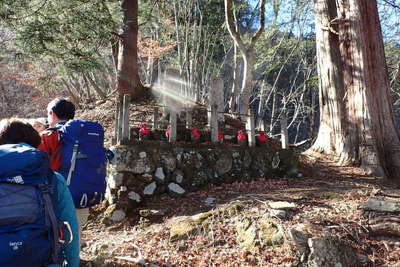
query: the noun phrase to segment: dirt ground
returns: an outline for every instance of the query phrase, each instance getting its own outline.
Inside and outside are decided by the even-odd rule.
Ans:
[[[129,218],[120,224],[108,226],[100,223],[102,209],[93,210],[90,221],[83,232],[82,266],[298,266],[300,254],[291,246],[275,247],[260,247],[259,253],[250,253],[239,248],[232,221],[226,220],[214,224],[208,232],[198,231],[190,235],[185,240],[171,241],[169,234],[169,222],[175,217],[192,215],[211,210],[222,204],[240,200],[246,203],[245,208],[241,211],[242,215],[252,217],[268,212],[268,201],[286,201],[295,203],[298,207],[289,213],[288,218],[281,222],[286,229],[299,224],[304,224],[316,236],[324,235],[328,228],[330,233],[338,236],[359,253],[368,257],[369,261],[358,266],[400,266],[400,237],[379,238],[371,236],[368,231],[368,216],[357,207],[371,198],[400,202],[400,190],[391,184],[374,177],[365,176],[357,168],[338,168],[330,161],[320,162],[302,157],[300,170],[304,177],[293,179],[256,179],[250,182],[228,184],[217,186],[211,185],[203,190],[189,193],[179,199],[164,195],[157,202],[148,203],[143,208],[162,211],[162,215],[145,222],[134,212]],[[205,204],[204,200],[209,197],[217,199],[212,205]]]

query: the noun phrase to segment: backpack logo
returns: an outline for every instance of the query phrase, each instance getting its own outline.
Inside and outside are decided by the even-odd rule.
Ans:
[[[7,178],[7,182],[9,182],[17,184],[24,184],[24,180],[23,180],[22,176],[18,175],[19,176],[12,177],[8,179]]]
[[[13,250],[18,250],[21,245],[22,247],[23,243],[24,242],[18,241],[16,242],[9,242],[9,246],[12,247]]]

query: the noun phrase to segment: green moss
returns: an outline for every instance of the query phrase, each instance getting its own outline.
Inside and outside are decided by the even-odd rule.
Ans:
[[[141,229],[145,229],[149,227],[151,225],[151,221],[148,218],[140,217],[139,222],[138,224]]]
[[[198,225],[202,224],[202,222],[214,214],[213,213],[212,211],[208,211],[208,212],[201,213],[193,216],[191,217],[194,223]]]
[[[252,227],[245,230],[240,230],[236,233],[238,234],[237,238],[240,246],[250,252],[256,252],[256,232],[254,228]]]
[[[111,216],[114,211],[115,211],[117,207],[116,208],[116,204],[113,204],[109,206],[106,210],[103,215],[104,218],[107,218]]]
[[[237,236],[237,240],[239,244],[240,247],[245,249],[247,251],[254,253],[258,252],[258,248],[256,247],[257,241],[257,230],[253,223],[251,219],[247,218],[244,218],[243,220],[236,225]]]
[[[170,235],[171,241],[174,241],[184,239],[188,237],[188,235],[194,232],[202,227],[207,228],[210,223],[214,213],[214,211],[209,211],[207,212],[201,213],[187,218],[184,220],[174,224],[171,228],[170,231]]]
[[[222,212],[224,217],[230,217],[235,216],[241,211],[244,209],[244,204],[240,202],[238,202],[230,204],[222,209]]]
[[[283,244],[284,240],[283,232],[281,231],[280,230],[278,225],[274,220],[270,219],[267,219],[260,222],[260,228],[259,235],[261,242],[267,245],[278,245]]]
[[[170,237],[171,241],[175,241],[183,239],[186,239],[188,236],[190,234],[197,230],[198,227],[193,220],[189,219],[181,222],[179,222],[173,225],[170,230]]]

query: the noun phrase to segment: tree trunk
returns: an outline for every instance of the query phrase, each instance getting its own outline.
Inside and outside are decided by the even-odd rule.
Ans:
[[[95,91],[102,100],[106,98],[106,92],[102,90],[105,90],[101,88],[100,87],[96,82],[95,80],[91,78],[89,74],[87,75],[83,73],[83,77],[86,78],[84,79],[90,83]]]
[[[317,140],[310,150],[337,156],[339,165],[350,165],[362,167],[367,173],[399,180],[400,174],[400,145],[399,138],[394,122],[382,37],[376,2],[375,0],[345,0],[341,1],[331,0],[316,0],[315,4],[316,16],[316,35],[319,79],[321,120]]]
[[[317,107],[317,92],[313,89],[311,87],[310,92],[310,96],[311,108],[312,106],[310,113],[311,113],[309,117],[310,124],[309,129],[309,137],[311,140],[315,138],[317,136],[316,131],[317,133],[316,122],[316,108],[314,107]]]
[[[229,103],[229,109],[232,114],[234,114],[237,110],[238,97],[239,85],[240,70],[241,66],[239,57],[238,52],[238,48],[236,44],[233,44],[234,49],[233,54],[233,79],[231,93]]]
[[[258,29],[255,33],[251,38],[250,42],[246,45],[242,39],[238,30],[234,25],[233,6],[233,0],[225,0],[225,16],[226,22],[228,26],[228,30],[231,36],[238,48],[242,54],[244,62],[243,79],[241,91],[240,101],[238,109],[240,114],[241,119],[244,121],[245,116],[249,107],[250,100],[252,91],[253,72],[254,66],[254,48],[256,43],[260,37],[264,30],[265,22],[265,0],[260,0],[260,25]]]
[[[243,54],[244,66],[243,75],[242,88],[240,98],[240,102],[238,110],[239,110],[241,120],[246,122],[246,116],[248,108],[249,110],[250,104],[250,99],[252,95],[252,84],[253,80],[254,64],[254,60],[253,51],[251,50]]]
[[[111,42],[110,41],[111,48],[111,52],[114,65],[114,71],[118,72],[118,65],[119,47],[119,40],[118,38],[113,36]]]
[[[76,106],[80,107],[80,97],[74,93],[71,87],[68,83],[65,78],[61,77],[61,80],[68,92],[70,97],[71,97],[73,101]]]
[[[137,38],[138,38],[138,0],[123,0],[122,4],[124,28],[123,32],[120,36],[121,38],[118,59],[118,75],[117,88],[121,95],[127,94],[131,95],[131,99],[134,100],[138,99],[145,92],[145,88],[141,82],[139,75]]]
[[[273,88],[272,104],[271,113],[271,118],[269,126],[269,132],[272,134],[274,134],[275,122],[276,124],[277,116],[277,93],[275,88]]]

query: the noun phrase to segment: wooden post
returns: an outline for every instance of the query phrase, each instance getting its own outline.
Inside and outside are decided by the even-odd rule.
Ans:
[[[130,135],[129,118],[129,113],[130,99],[130,95],[126,94],[125,93],[123,100],[123,114],[122,131],[122,135],[121,144],[127,144],[130,139]]]
[[[224,120],[224,113],[223,115],[224,107],[223,84],[223,80],[217,76],[213,76],[212,82],[209,95],[210,95],[210,100],[209,104],[210,104],[208,112],[208,125],[212,128],[211,123],[212,125],[212,118],[211,120],[213,107],[214,105],[217,111],[217,121],[219,122],[223,122]]]
[[[177,138],[177,114],[175,110],[171,109],[170,110],[170,125],[171,125],[169,138],[169,142],[176,142]]]
[[[117,96],[116,107],[115,118],[114,131],[114,135],[112,139],[112,145],[116,145],[118,143],[119,137],[118,139],[119,131],[119,126],[120,122],[119,119],[119,115],[121,107],[119,98]]]
[[[214,106],[216,106],[217,112],[217,116],[218,114],[219,107],[218,109],[218,107],[220,98],[219,100],[219,96],[218,92],[223,89],[219,88],[220,84],[218,81],[218,80],[217,76],[214,76],[211,81],[211,85],[209,89],[209,108],[207,112],[208,121],[208,125],[211,129],[212,127],[212,112]]]
[[[259,128],[260,131],[264,131],[264,133],[266,129],[265,124],[265,120],[261,119],[260,119],[258,124]]]
[[[212,143],[216,143],[219,141],[218,138],[218,106],[216,105],[212,105],[211,108],[211,121],[210,125],[211,129],[211,141]]]
[[[253,113],[251,109],[249,109],[247,115],[247,121],[246,126],[248,134],[248,142],[250,147],[255,147],[256,143],[255,136],[255,125],[254,120]]]
[[[154,130],[159,128],[159,116],[158,111],[159,113],[159,109],[158,107],[154,107],[153,114],[153,125],[152,129]]]
[[[118,97],[118,103],[117,105],[119,106],[118,111],[118,115],[117,113],[118,119],[118,125],[117,140],[117,144],[121,144],[122,138],[123,119],[123,99],[120,97]]]
[[[191,130],[191,129],[193,125],[192,110],[188,108],[186,108],[186,128],[190,130]]]
[[[215,88],[214,87],[215,95],[215,101],[217,106],[218,118],[218,122],[223,122],[225,121],[224,114],[224,84],[223,79],[217,76],[214,80]]]
[[[288,138],[287,121],[286,115],[283,111],[281,122],[280,120],[281,128],[281,139],[282,149],[287,149],[289,144]]]
[[[207,126],[210,127],[211,127],[211,118],[212,114],[211,116],[212,110],[212,104],[210,104],[207,109]]]

